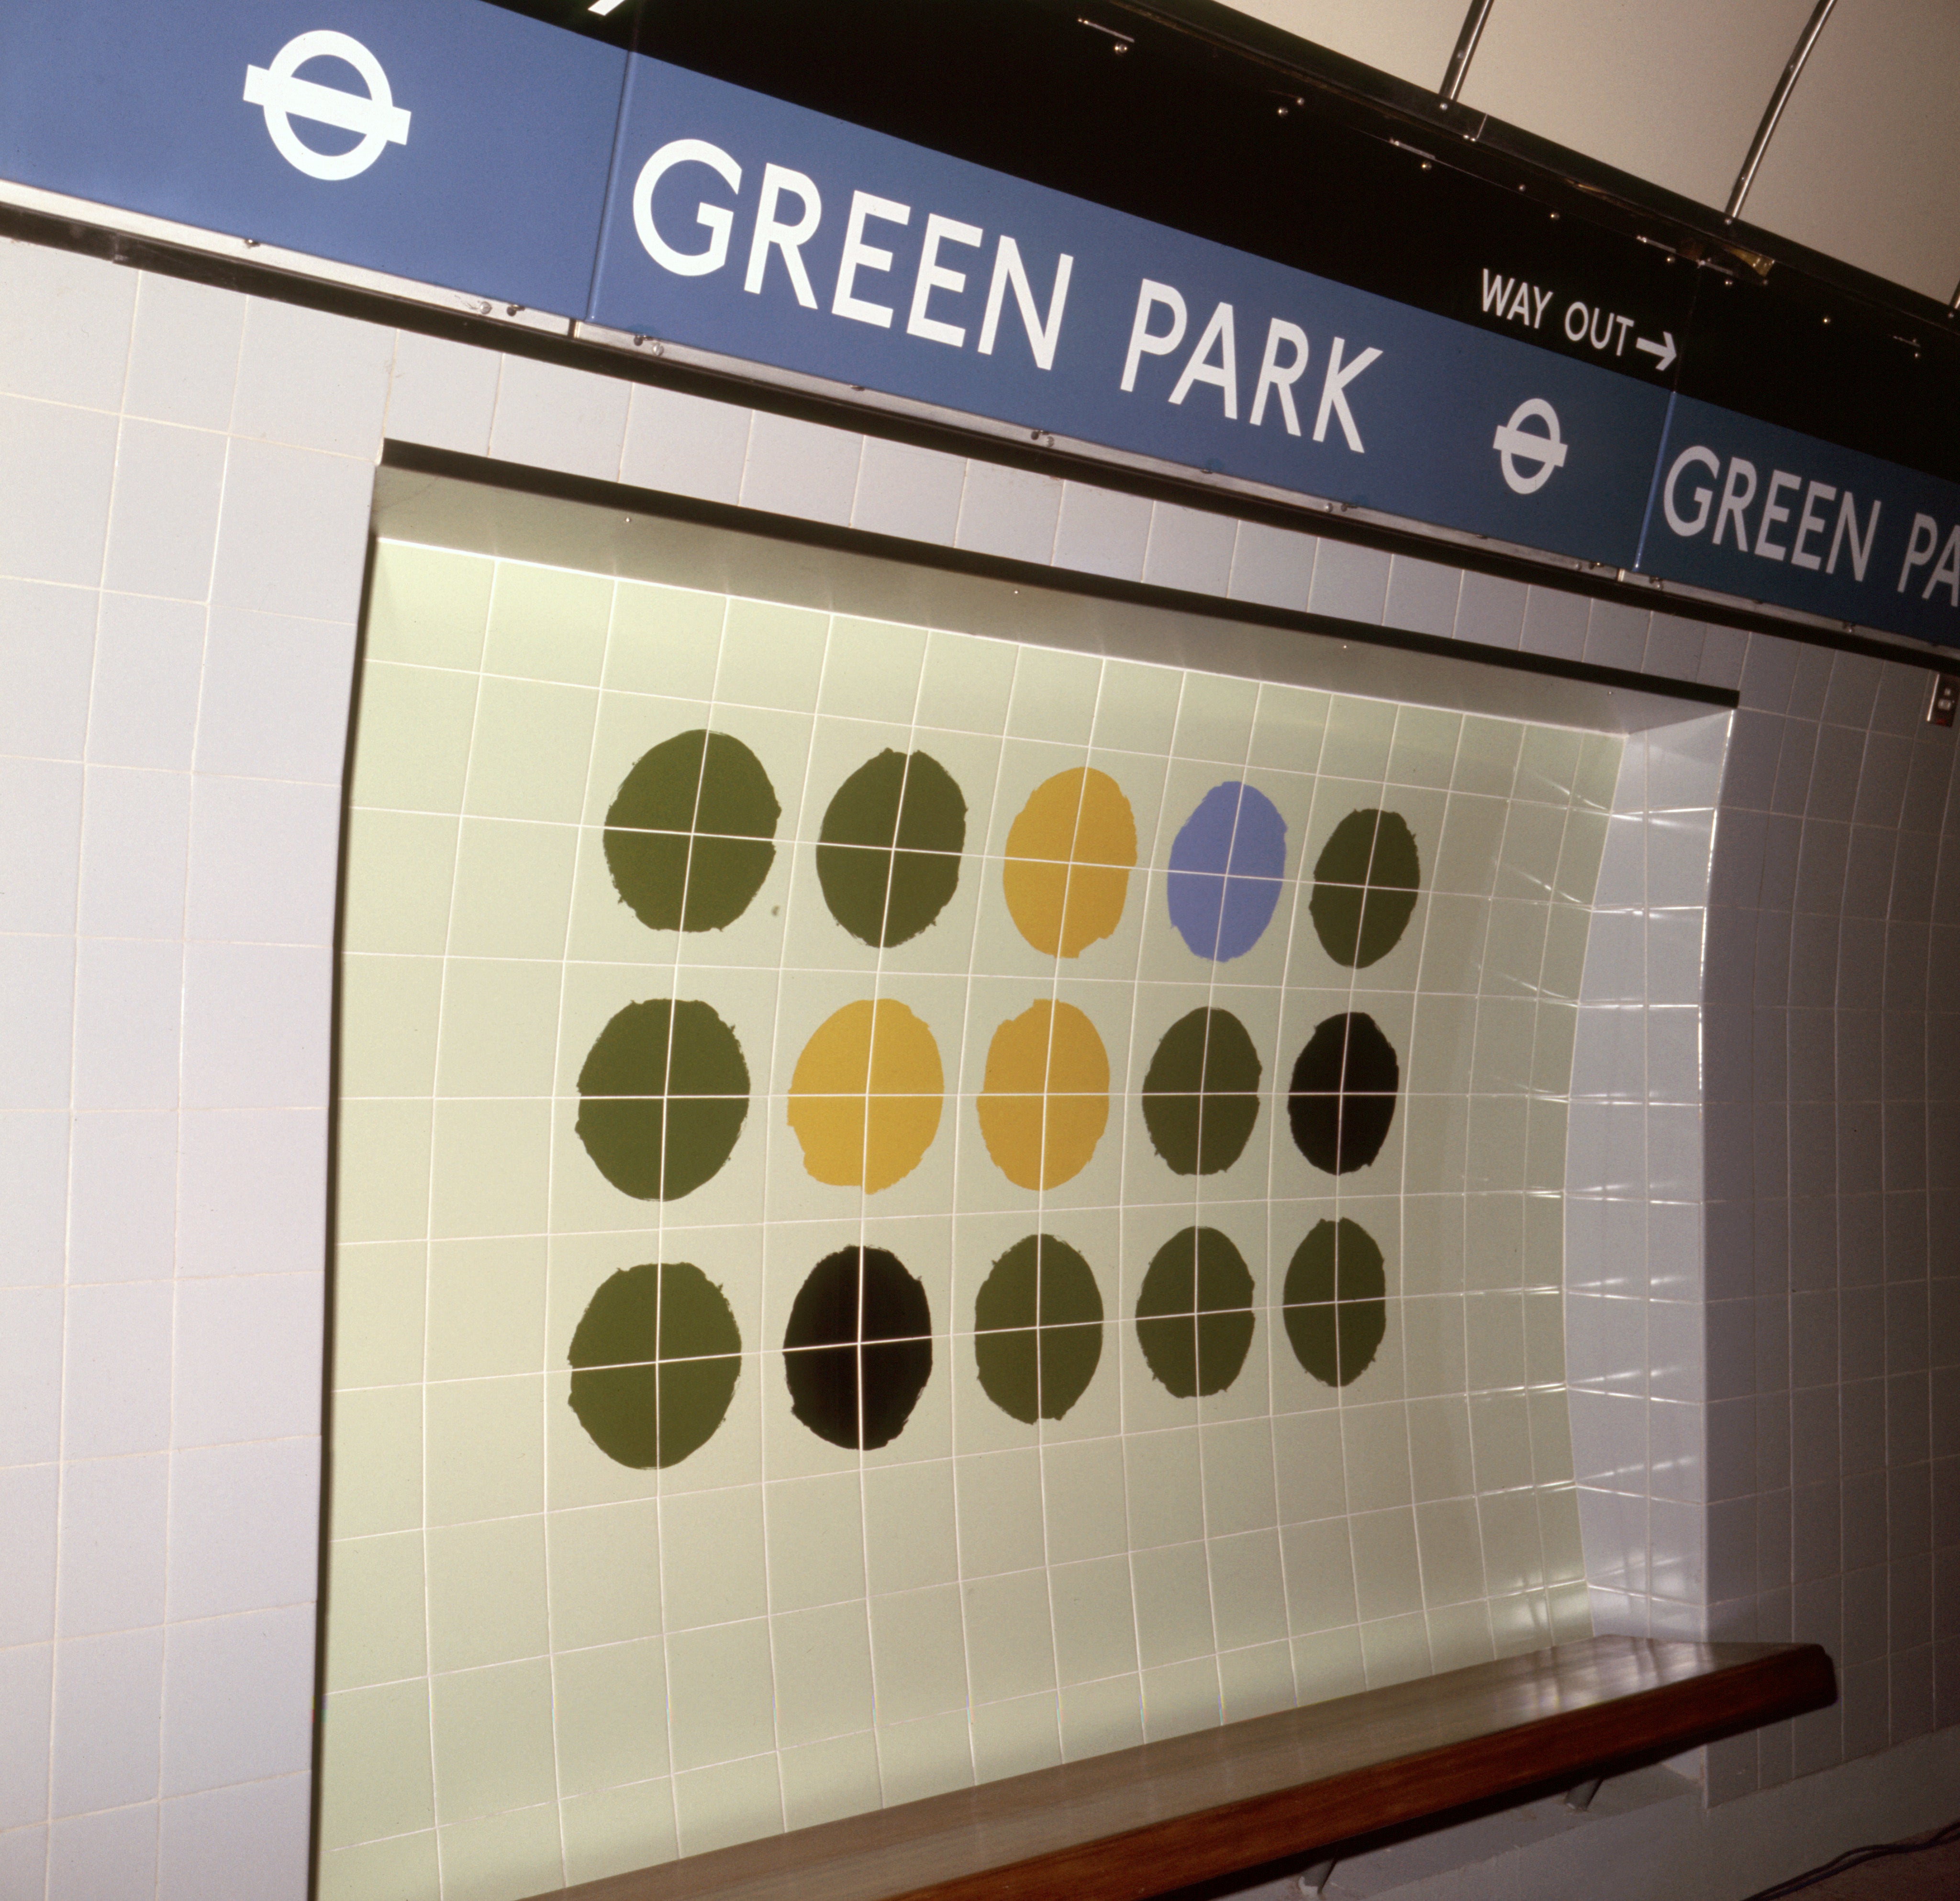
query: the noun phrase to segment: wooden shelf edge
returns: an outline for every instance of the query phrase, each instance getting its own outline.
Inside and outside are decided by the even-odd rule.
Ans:
[[[1838,1694],[1830,1657],[1817,1645],[1731,1645],[1603,1637],[1125,1750],[562,1890],[534,1901],[1134,1901],[1496,1800],[1513,1799],[1828,1705]]]

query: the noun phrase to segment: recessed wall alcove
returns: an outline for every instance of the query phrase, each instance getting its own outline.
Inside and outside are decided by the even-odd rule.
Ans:
[[[379,477],[351,752],[341,941],[322,1893],[462,1893],[478,1858],[574,1880],[1602,1629],[1685,1628],[1698,1575],[1698,978],[1713,802],[1730,717],[1717,695],[1378,644],[1319,626],[905,559],[868,537],[772,535],[737,519],[384,468]]]

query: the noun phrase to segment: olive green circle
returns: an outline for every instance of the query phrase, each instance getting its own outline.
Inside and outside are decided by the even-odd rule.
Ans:
[[[1076,1249],[1050,1236],[1036,1234],[1017,1242],[998,1259],[975,1298],[975,1348],[982,1387],[1001,1409],[1024,1424],[1062,1419],[1084,1394],[1098,1367],[1102,1345],[1103,1303],[1092,1269]]]
[[[1192,1226],[1177,1233],[1158,1250],[1145,1274],[1137,1304],[1136,1324],[1140,1346],[1152,1374],[1173,1396],[1185,1398],[1214,1394],[1230,1387],[1242,1369],[1254,1334],[1253,1278],[1240,1252],[1228,1237],[1214,1228]]]
[[[1153,1148],[1174,1173],[1208,1176],[1236,1164],[1246,1146],[1258,1116],[1262,1067],[1250,1036],[1236,1017],[1222,1009],[1200,1008],[1176,1021],[1159,1043],[1143,1082],[1142,1115]]]
[[[956,889],[966,833],[966,804],[959,788],[943,766],[926,753],[886,750],[851,772],[832,798],[822,820],[816,856],[817,874],[828,905],[838,923],[864,942],[877,947],[892,947],[917,936],[936,919]]]
[[[718,1173],[733,1148],[749,1109],[749,1075],[734,1031],[705,1002],[658,999],[626,1005],[612,1018],[595,1041],[580,1072],[577,1132],[596,1166],[613,1186],[636,1199],[674,1200],[693,1191]]]
[[[1396,812],[1372,808],[1351,812],[1336,826],[1317,859],[1309,913],[1321,944],[1336,962],[1350,968],[1366,968],[1387,954],[1402,938],[1413,912],[1420,881],[1420,857],[1414,836],[1405,820]]]
[[[1290,1263],[1283,1290],[1283,1315],[1287,1336],[1302,1368],[1322,1384],[1337,1387],[1350,1384],[1372,1364],[1386,1333],[1386,1278],[1382,1253],[1372,1237],[1359,1224],[1345,1218],[1320,1221],[1304,1239]]]
[[[741,1337],[731,1307],[722,1291],[691,1263],[644,1264],[615,1272],[596,1291],[573,1335],[568,1358],[574,1370],[568,1402],[596,1446],[616,1463],[638,1470],[676,1465],[708,1442],[725,1418],[740,1373]]]
[[[622,899],[648,928],[698,931],[724,928],[742,915],[756,893],[773,861],[780,805],[766,771],[749,747],[729,734],[696,728],[663,741],[643,756],[623,781],[606,816],[603,847],[609,871]]]

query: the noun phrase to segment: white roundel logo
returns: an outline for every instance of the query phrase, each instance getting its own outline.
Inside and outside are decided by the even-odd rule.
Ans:
[[[339,31],[320,30],[300,33],[280,49],[269,68],[248,65],[243,95],[247,103],[262,107],[268,131],[278,151],[294,167],[316,180],[336,180],[357,177],[374,163],[387,143],[406,144],[412,114],[394,104],[387,77],[374,54],[361,43]],[[352,67],[368,89],[364,95],[299,78],[299,68],[322,56],[334,58]],[[322,153],[304,142],[291,124],[295,117],[361,134],[358,143],[344,153]]]
[[[1503,476],[1510,489],[1520,495],[1530,495],[1544,486],[1555,470],[1564,466],[1568,445],[1561,439],[1559,419],[1551,405],[1542,398],[1531,398],[1519,404],[1508,422],[1496,429],[1493,447],[1499,453]],[[1544,433],[1524,429],[1523,423],[1534,420],[1544,425]],[[1529,465],[1534,473],[1523,473],[1519,464]]]

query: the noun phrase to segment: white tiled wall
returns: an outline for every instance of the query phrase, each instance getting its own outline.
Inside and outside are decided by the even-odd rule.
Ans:
[[[10,1547],[0,1578],[0,1896],[280,1901],[306,1887],[331,906],[345,711],[374,455],[384,435],[985,551],[1733,686],[1745,696],[1719,804],[1705,940],[1706,1386],[1647,1390],[1648,1621],[1706,1613],[1719,1632],[1819,1637],[1837,1648],[1847,1689],[1843,1708],[1717,1753],[1719,1792],[1823,1765],[1960,1717],[1959,1143],[1951,1132],[1960,1012],[1928,1007],[1960,994],[1960,874],[1940,878],[1954,735],[1920,727],[1923,672],[1627,610],[682,395],[625,384],[11,243],[0,247],[0,1497]],[[1691,1526],[1696,1501],[1657,1490],[1653,1413],[1704,1411],[1708,1577],[1655,1582],[1656,1527]],[[1642,1317],[1679,1307],[1678,1366],[1692,1368],[1694,1298],[1656,1279],[1694,1259],[1691,1152],[1672,1188],[1596,1197],[1645,1209],[1650,1267]],[[1693,989],[1639,998],[1647,1021],[1642,1138],[1683,1132],[1685,1059],[1665,1024]],[[1687,822],[1630,787],[1649,880]],[[1646,968],[1691,971],[1693,947],[1648,900]]]

